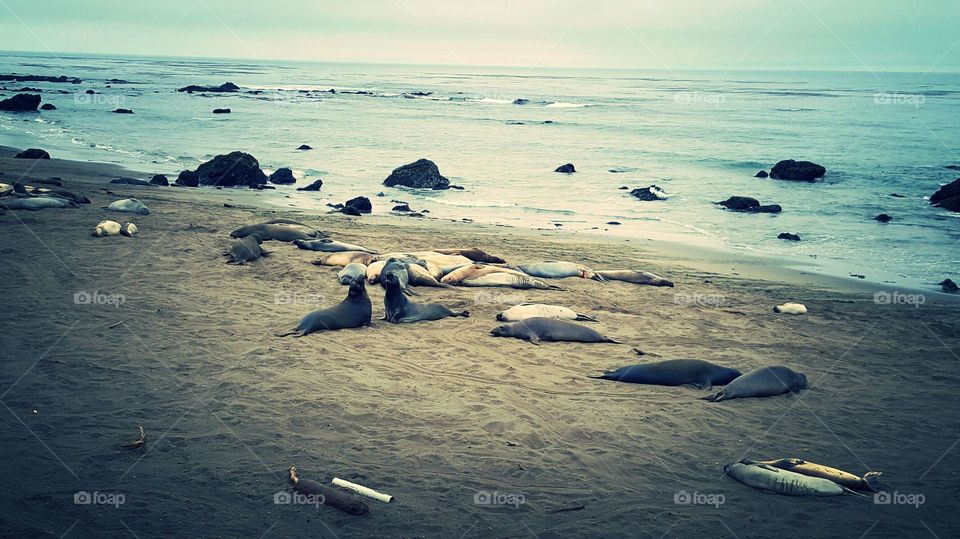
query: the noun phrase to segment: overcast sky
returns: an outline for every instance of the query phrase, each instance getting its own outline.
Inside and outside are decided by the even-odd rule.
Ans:
[[[0,50],[10,50],[362,62],[529,66],[746,69],[751,68],[960,71],[960,0],[508,0],[277,0],[269,1],[225,0],[0,0]]]

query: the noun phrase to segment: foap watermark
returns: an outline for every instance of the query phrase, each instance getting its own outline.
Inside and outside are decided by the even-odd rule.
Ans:
[[[121,505],[125,503],[125,497],[124,493],[92,491],[94,492],[82,491],[77,491],[73,497],[75,505],[112,505],[117,508]]]
[[[111,95],[95,93],[76,93],[74,96],[74,103],[77,105],[87,105],[110,106],[115,107],[121,105],[126,101],[126,97],[123,95]]]
[[[512,506],[516,508],[525,503],[525,495],[517,493],[505,493],[497,491],[479,491],[474,494],[474,505],[501,506]]]
[[[874,96],[874,103],[880,105],[904,105],[911,106],[918,108],[925,103],[926,99],[925,95],[921,94],[887,93],[876,93]]]
[[[325,497],[321,494],[304,494],[297,492],[292,492],[283,490],[273,494],[273,502],[277,505],[311,505],[318,507],[325,504]]]
[[[711,506],[718,508],[725,503],[725,496],[722,494],[714,494],[702,493],[698,491],[689,492],[685,490],[680,490],[674,494],[673,498],[676,505],[698,505]]]
[[[296,291],[293,292],[284,291],[275,293],[274,300],[275,304],[313,305],[319,305],[325,302],[325,296],[321,294],[306,294]]]
[[[726,102],[726,95],[719,93],[691,92],[679,92],[673,94],[673,100],[675,104],[682,105],[687,105],[710,106],[718,108]]]
[[[74,294],[74,303],[78,305],[107,305],[117,307],[124,304],[126,300],[124,294],[114,293],[104,293],[97,290],[91,291],[80,290]]]
[[[477,304],[488,304],[501,305],[505,304],[518,305],[525,302],[524,295],[516,292],[501,292],[490,290],[483,290],[476,293],[473,300]]]
[[[874,302],[879,305],[912,305],[917,308],[921,305],[925,303],[925,296],[922,294],[904,294],[897,291],[890,292],[884,291],[879,291],[874,294]]]
[[[678,305],[713,307],[719,307],[726,303],[726,297],[720,294],[707,294],[685,293],[676,293],[674,296],[674,303]]]
[[[892,492],[882,491],[874,493],[874,504],[881,505],[911,505],[917,508],[925,503],[925,495],[918,493],[903,493],[896,491]]]

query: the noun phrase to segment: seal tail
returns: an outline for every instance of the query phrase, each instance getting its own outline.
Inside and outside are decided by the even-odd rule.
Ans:
[[[606,282],[609,280],[608,279],[601,275],[595,273],[593,277],[592,276],[591,279],[599,282]]]
[[[597,319],[593,317],[585,315],[579,314],[577,314],[575,320],[580,321],[586,321],[597,322]],[[498,320],[500,319],[498,314]]]
[[[410,296],[419,296],[420,294],[408,286],[408,287],[403,288],[403,293]]]
[[[865,498],[869,497],[869,496],[851,489],[842,485],[839,485],[842,490],[846,493],[852,494],[861,497],[865,497]]]
[[[709,402],[718,402],[726,399],[723,391],[721,391],[714,394],[710,395],[706,397],[702,397],[701,400],[705,400]]]
[[[605,373],[599,376],[587,375],[588,378],[595,379],[609,379],[608,376],[611,373]]]
[[[883,472],[868,472],[863,476],[863,480],[864,480],[868,489],[874,492],[878,492],[880,488],[879,479]]]
[[[468,310],[464,310],[456,313],[455,316],[458,316],[466,318],[470,317],[470,313]]]
[[[294,329],[285,333],[275,333],[276,338],[277,337],[286,337],[292,335],[296,335],[297,337],[302,336],[301,331],[298,329],[294,328]]]
[[[612,338],[606,337],[605,337],[603,342],[617,344],[623,344],[622,342]]]

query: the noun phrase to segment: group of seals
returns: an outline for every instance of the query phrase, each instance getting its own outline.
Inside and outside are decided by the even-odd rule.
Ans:
[[[91,234],[93,237],[101,237],[119,235],[130,237],[138,233],[138,229],[134,223],[128,222],[122,225],[116,221],[108,220],[104,220],[96,225]]]
[[[738,481],[752,487],[775,493],[794,496],[835,496],[843,494],[849,490],[834,482],[823,478],[804,475],[790,471],[777,468],[763,463],[748,460],[726,465],[723,471]]]
[[[720,391],[703,399],[712,402],[717,402],[739,398],[777,396],[786,393],[798,393],[808,385],[806,376],[783,366],[770,366],[756,369],[733,380]]]

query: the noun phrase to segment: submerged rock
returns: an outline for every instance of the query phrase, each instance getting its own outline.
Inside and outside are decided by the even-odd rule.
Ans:
[[[727,200],[717,203],[732,211],[755,213],[778,213],[782,211],[782,207],[776,204],[766,205],[761,205],[758,200],[751,197],[737,196],[731,196]]]
[[[50,156],[48,152],[44,150],[36,148],[28,148],[14,155],[15,158],[36,159],[50,159]]]
[[[637,188],[630,192],[631,195],[643,201],[655,201],[666,200],[668,197],[662,189],[655,185],[653,185],[643,188]]]
[[[0,74],[0,82],[43,82],[80,84],[81,79],[73,77],[67,77],[63,75],[59,76],[22,75],[16,74]]]
[[[796,161],[791,159],[778,162],[770,171],[769,178],[793,181],[805,181],[812,182],[824,176],[826,172],[825,167],[809,161]]]
[[[268,182],[276,184],[294,184],[296,180],[290,168],[283,167],[276,170],[268,177]]]
[[[322,179],[317,179],[309,185],[296,189],[299,191],[320,191],[323,184]]]
[[[225,93],[230,92],[236,92],[240,90],[238,86],[231,82],[226,82],[218,86],[189,85],[178,89],[177,91],[190,93],[197,92],[221,92]]]
[[[310,146],[306,144],[302,144],[296,149],[299,150],[303,151],[308,150],[310,150],[314,149]]]
[[[230,108],[216,108],[211,112],[214,114],[229,114],[232,112]]]
[[[952,211],[956,212],[960,211],[960,178],[943,186],[930,197],[930,203],[936,206]]]
[[[766,171],[762,170],[753,175],[755,176],[753,177],[762,178],[767,178],[769,175]]]
[[[571,163],[567,163],[556,168],[554,172],[560,173],[564,173],[568,174],[576,172],[574,165]]]
[[[112,111],[113,113],[124,114],[133,114],[134,112],[133,110],[124,108],[118,108]]]
[[[778,234],[778,239],[793,241],[801,241],[800,236],[796,234],[785,232]]]
[[[956,293],[960,288],[955,282],[948,278],[941,282],[939,284],[944,292],[951,293]]]
[[[518,98],[513,101],[513,104],[518,105],[525,105],[529,103],[529,99],[523,98]]]
[[[408,204],[400,204],[395,206],[394,206],[391,211],[400,212],[408,212],[412,211]]]
[[[0,100],[0,111],[25,112],[36,111],[41,101],[41,96],[37,94],[21,93],[5,99]]]
[[[41,111],[42,110],[56,110],[57,108],[54,104],[50,103],[45,103],[40,106]]]
[[[890,221],[893,220],[893,217],[887,214],[883,213],[876,216],[874,219],[880,222],[885,223]]]
[[[427,188],[437,190],[448,189],[450,185],[449,180],[440,174],[439,170],[436,164],[428,159],[422,158],[412,163],[401,166],[393,170],[391,174],[383,181],[383,185],[388,187],[401,186],[416,188]]]

